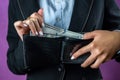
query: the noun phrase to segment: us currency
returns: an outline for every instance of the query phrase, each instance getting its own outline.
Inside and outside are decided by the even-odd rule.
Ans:
[[[82,34],[68,30],[65,30],[61,28],[54,26],[52,26],[46,23],[43,23],[42,25],[43,27],[42,28],[44,35],[46,35],[48,37],[53,37],[62,36],[70,38],[81,39],[83,39],[83,34]]]
[[[83,34],[82,34],[68,30],[63,29],[55,26],[50,25],[46,23],[43,23],[42,25],[43,37],[51,37],[49,38],[62,37],[72,38],[79,39],[83,39]],[[30,32],[30,36],[34,36],[31,31]]]

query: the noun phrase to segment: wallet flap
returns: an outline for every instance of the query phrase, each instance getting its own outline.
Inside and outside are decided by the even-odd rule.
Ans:
[[[73,54],[74,53],[79,49],[88,44],[92,41],[92,39],[90,40],[76,39],[67,39],[63,41],[62,48],[62,52],[61,59],[64,64],[81,64],[82,63],[89,57],[90,53],[89,52],[84,54],[85,55],[82,55],[76,59],[72,60],[71,61],[71,57]]]
[[[74,60],[72,60],[70,59],[73,53],[75,52],[82,47],[90,43],[92,40],[75,39],[71,38],[61,37],[56,37],[52,38],[48,37],[43,37],[33,36],[25,35],[23,38],[24,55],[25,66],[29,69],[33,69],[41,67],[46,67],[52,65],[52,66],[55,65],[62,63],[67,64],[79,64],[83,63],[90,54],[91,53],[87,53],[81,56]]]
[[[64,37],[52,38],[41,37],[35,36],[31,36],[25,35],[24,38],[23,43],[24,41],[24,48],[25,58],[26,64],[27,66],[32,68],[35,67],[35,68],[38,67],[50,65],[59,64],[60,60],[61,47],[62,45],[61,46],[63,38]]]

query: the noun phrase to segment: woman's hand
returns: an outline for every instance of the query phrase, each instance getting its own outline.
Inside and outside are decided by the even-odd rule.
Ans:
[[[84,63],[80,65],[83,67],[91,66],[91,68],[98,68],[100,65],[101,64],[104,62],[105,62],[111,59],[116,52],[120,50],[120,32],[116,31],[109,31],[101,30],[98,30],[84,34],[84,39],[93,39],[93,41],[91,43],[75,52],[72,56],[71,59],[75,59],[79,57],[79,56],[84,54],[88,52],[92,53],[91,54],[84,62]]]
[[[27,34],[31,31],[33,35],[43,35],[41,27],[42,27],[43,19],[43,11],[41,8],[38,12],[34,12],[34,13],[30,15],[31,16],[26,19],[27,20],[21,21],[16,21],[14,24],[16,30],[21,39],[22,41],[23,39],[23,35],[26,34]]]

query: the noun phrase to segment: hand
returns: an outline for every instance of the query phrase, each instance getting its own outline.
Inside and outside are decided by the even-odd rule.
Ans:
[[[84,34],[84,37],[82,38],[87,39],[93,39],[93,41],[89,44],[88,45],[83,47],[76,52],[72,55],[71,59],[75,59],[79,57],[79,56],[84,54],[88,52],[92,53],[91,54],[81,65],[83,67],[91,66],[89,67],[94,68],[98,68],[102,63],[107,61],[110,60],[117,51],[120,50],[120,32],[114,31],[113,31],[98,30]]]
[[[31,16],[26,19],[27,20],[21,21],[16,21],[14,24],[16,30],[21,39],[22,41],[23,39],[23,35],[26,34],[27,34],[31,31],[33,34],[34,35],[43,35],[41,27],[42,27],[43,19],[43,11],[41,8],[38,12],[34,12],[34,13],[30,15]]]

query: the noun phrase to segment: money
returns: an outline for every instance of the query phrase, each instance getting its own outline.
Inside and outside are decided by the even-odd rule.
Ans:
[[[61,28],[54,26],[49,25],[49,24],[44,23],[43,28],[42,26],[43,31],[43,35],[44,33],[47,37],[48,34],[48,37],[55,37],[56,35],[56,37],[60,36],[64,36],[65,37],[79,39],[83,39],[83,34],[82,34],[68,30],[65,30]]]

